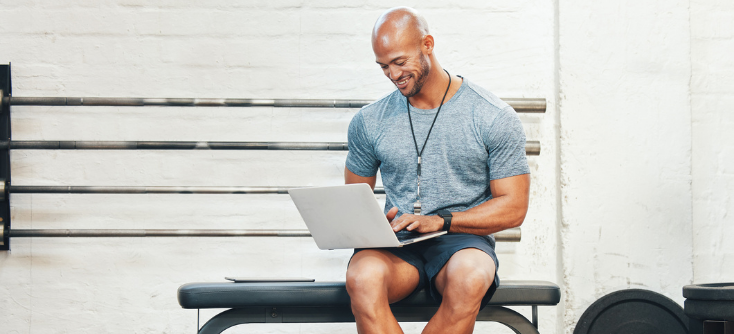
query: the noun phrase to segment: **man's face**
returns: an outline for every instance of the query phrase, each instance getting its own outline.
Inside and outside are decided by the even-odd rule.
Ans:
[[[376,45],[374,49],[376,57],[376,61],[382,69],[384,74],[391,80],[404,96],[411,97],[419,93],[424,84],[430,70],[430,67],[425,55],[421,52],[420,48],[412,47],[406,51],[394,50]]]

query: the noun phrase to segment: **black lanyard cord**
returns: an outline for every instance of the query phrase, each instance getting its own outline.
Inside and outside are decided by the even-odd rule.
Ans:
[[[420,168],[422,154],[426,146],[428,139],[437,119],[439,113],[444,102],[450,87],[451,83],[451,77],[448,71],[444,69],[447,74],[449,78],[449,83],[447,87],[444,95],[442,99],[439,107],[429,130],[424,143],[421,149],[419,151],[416,139],[412,122],[412,118],[410,112],[410,105],[409,100],[410,99],[406,98],[406,104],[408,111],[410,125],[416,151],[419,160],[418,165],[417,172],[420,177],[421,171],[421,166]]]

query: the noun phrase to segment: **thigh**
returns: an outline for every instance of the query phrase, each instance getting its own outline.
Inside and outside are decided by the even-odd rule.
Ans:
[[[396,302],[410,295],[418,287],[421,280],[421,274],[417,268],[405,260],[386,250],[376,249],[364,249],[354,254],[348,266],[347,273],[348,278],[356,276],[361,277],[365,277],[369,280],[378,279],[387,289],[387,296],[390,303]]]
[[[469,276],[469,273],[478,275],[490,282],[494,282],[496,274],[496,264],[492,257],[484,251],[476,248],[465,248],[454,253],[441,270],[437,274],[434,281],[435,287],[438,293],[443,295],[448,282],[452,279],[462,279]]]

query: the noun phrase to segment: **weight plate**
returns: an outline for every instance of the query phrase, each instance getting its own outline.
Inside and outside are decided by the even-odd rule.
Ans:
[[[734,283],[713,283],[709,284],[699,284],[687,285],[683,287],[683,296],[688,299],[705,300],[711,300],[734,301]]]
[[[575,328],[574,334],[684,334],[688,334],[688,319],[685,315],[682,307],[670,299],[658,293],[647,290],[637,289],[630,289],[613,292],[593,302],[582,315]]]
[[[704,300],[686,299],[684,303],[684,311],[688,318],[701,320],[730,321],[734,321],[734,301]]]

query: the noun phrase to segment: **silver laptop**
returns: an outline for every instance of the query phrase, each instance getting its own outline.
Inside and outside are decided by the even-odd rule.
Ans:
[[[422,234],[407,231],[393,232],[383,211],[376,199],[370,186],[366,184],[351,184],[346,185],[327,187],[295,188],[288,191],[319,248],[324,249],[399,247],[445,234],[445,231],[441,231]]]

